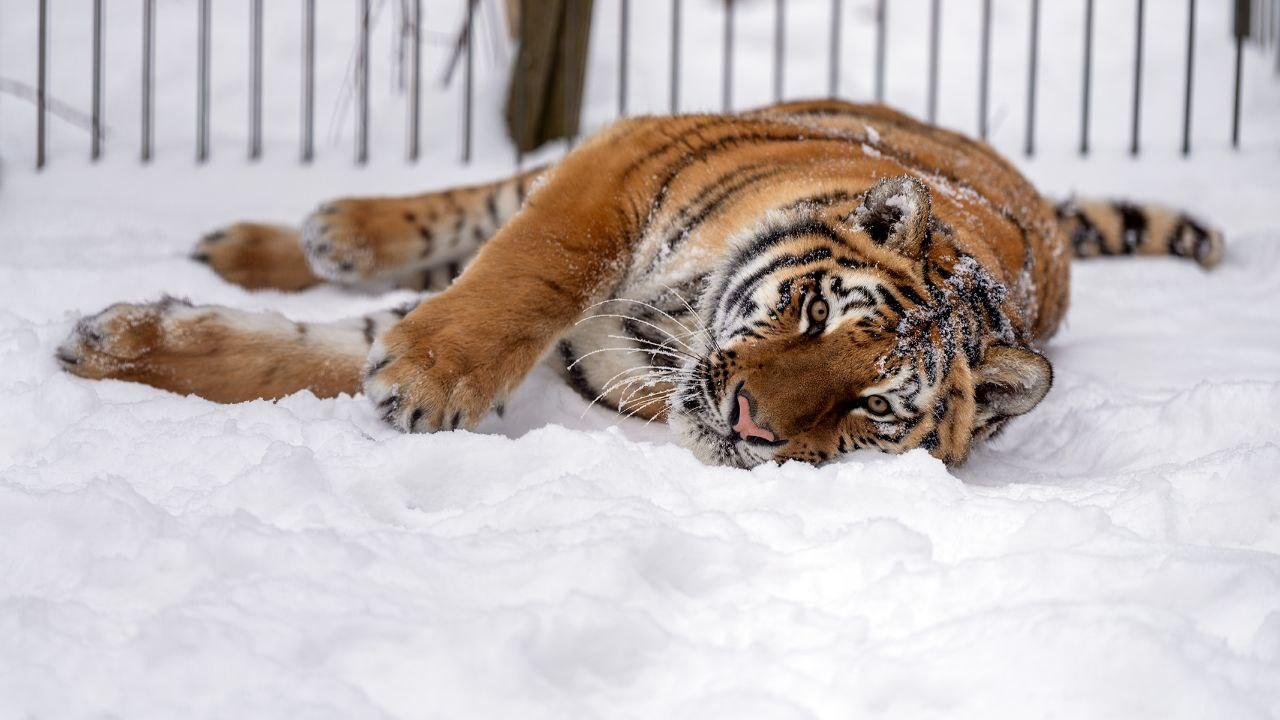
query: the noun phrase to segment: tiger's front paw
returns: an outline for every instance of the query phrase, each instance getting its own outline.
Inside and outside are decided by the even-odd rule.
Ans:
[[[433,432],[438,430],[473,429],[492,409],[501,412],[506,397],[525,376],[543,349],[527,340],[511,340],[474,313],[453,314],[447,294],[427,301],[373,345],[366,365],[364,391],[388,423],[405,432]]]
[[[429,256],[433,247],[432,234],[418,210],[411,201],[394,198],[341,199],[323,205],[304,221],[301,244],[312,270],[324,278],[338,282],[357,282],[398,275],[419,265]]]

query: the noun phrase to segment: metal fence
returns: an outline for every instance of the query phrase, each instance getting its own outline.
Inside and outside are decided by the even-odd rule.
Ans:
[[[1275,71],[1280,75],[1280,0],[1235,0],[1232,10],[1235,51],[1230,137],[1233,147],[1239,147],[1244,49],[1250,43],[1275,51]],[[419,158],[422,91],[422,0],[397,0],[402,3],[403,37],[408,37],[408,102],[410,117],[405,152],[410,161]],[[302,3],[303,65],[299,157],[304,164],[315,158],[315,118],[316,0],[297,0]],[[145,164],[154,157],[155,0],[142,0],[141,127],[139,158]],[[263,0],[249,0],[250,116],[247,128],[247,157],[257,159],[262,153]],[[369,76],[370,0],[356,0],[360,21],[355,79],[355,162],[364,164],[369,158]],[[197,106],[196,159],[203,163],[209,158],[210,0],[197,0]],[[446,0],[461,3],[466,17],[460,38],[463,89],[461,155],[465,163],[471,160],[474,128],[474,29],[478,0]],[[103,149],[102,61],[104,0],[92,0],[93,36],[91,59],[90,159],[99,160]],[[48,0],[38,0],[36,167],[46,164],[46,122],[49,111],[47,72],[50,45],[48,35]],[[1027,43],[1028,83],[1023,151],[1029,156],[1036,152],[1036,120],[1041,0],[1025,0],[1031,9]],[[1084,0],[1082,88],[1078,149],[1083,156],[1090,152],[1091,92],[1094,69],[1094,0]],[[1137,156],[1141,148],[1145,0],[1132,0],[1136,19],[1133,44],[1130,152]],[[1190,154],[1196,44],[1197,1],[1187,0],[1181,143],[1182,154]],[[981,29],[977,44],[980,61],[977,126],[979,137],[988,138],[993,0],[982,0]],[[937,116],[942,0],[930,0],[926,118],[932,122]],[[738,0],[722,0],[722,106],[727,111],[733,108],[734,38]],[[627,115],[631,0],[621,0],[617,38],[595,37],[593,42],[616,42],[619,50],[617,114]],[[846,29],[845,0],[830,0],[828,88],[834,98],[840,86],[842,37]],[[681,76],[682,0],[665,0],[671,3],[670,51],[671,63],[669,109],[673,114],[681,110]],[[890,61],[886,30],[890,2],[875,0],[874,99],[884,100],[886,69]],[[774,0],[773,96],[781,101],[787,56],[786,39],[787,0]]]

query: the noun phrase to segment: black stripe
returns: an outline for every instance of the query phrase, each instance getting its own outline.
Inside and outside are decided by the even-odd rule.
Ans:
[[[723,297],[738,272],[751,261],[759,257],[763,251],[786,240],[805,235],[816,235],[837,245],[841,243],[839,235],[831,228],[815,219],[802,219],[792,224],[773,228],[755,238],[730,261],[725,280],[719,290],[718,297]]]
[[[558,350],[566,372],[570,386],[582,397],[589,402],[595,401],[598,391],[594,390],[587,379],[585,373],[580,365],[574,365],[579,358],[568,340],[562,340],[558,345]],[[616,411],[618,408],[614,406],[608,398],[600,398],[599,403]]]
[[[851,202],[861,197],[862,193],[853,193],[843,190],[836,190],[808,196],[794,200],[781,208],[785,211],[792,211],[804,208],[822,208],[846,202]]]
[[[1133,254],[1139,249],[1147,232],[1148,223],[1146,213],[1138,207],[1129,203],[1115,203],[1114,208],[1120,214],[1122,223],[1122,254]]]
[[[668,153],[682,145],[687,147],[689,138],[703,131],[715,127],[735,124],[739,119],[728,116],[709,116],[694,123],[671,137],[664,143],[652,149],[632,162],[623,172],[624,180],[640,170],[641,166]]]
[[[754,272],[743,279],[729,292],[722,296],[720,304],[726,314],[732,312],[742,299],[747,296],[763,282],[764,278],[781,269],[802,266],[830,258],[832,253],[830,248],[818,247],[810,250],[803,255],[784,255],[777,258],[764,267]]]
[[[655,194],[650,215],[643,222],[644,228],[664,205],[672,184],[683,171],[696,164],[706,162],[711,156],[747,143],[791,143],[802,142],[810,144],[834,144],[850,148],[856,147],[854,138],[822,136],[800,132],[784,134],[777,132],[763,132],[758,131],[726,135],[684,154],[673,164],[667,168]]]
[[[1074,219],[1076,224],[1071,236],[1071,241],[1074,253],[1078,257],[1088,257],[1086,253],[1087,249],[1092,248],[1096,249],[1096,254],[1106,254],[1107,250],[1103,242],[1101,233],[1083,211],[1077,207],[1067,212],[1070,212],[1069,218]]]
[[[375,324],[372,317],[365,317],[364,320],[363,333],[367,344],[372,345],[375,339]]]
[[[495,189],[490,191],[486,199],[486,205],[492,227],[496,229],[502,225],[497,206],[497,193],[500,189]]]
[[[731,200],[737,199],[740,193],[755,184],[775,178],[784,172],[774,166],[759,171],[760,164],[752,164],[739,168],[735,168],[721,176],[705,187],[688,204],[681,208],[672,222],[662,243],[666,251],[655,257],[654,264],[667,257],[699,226]]]

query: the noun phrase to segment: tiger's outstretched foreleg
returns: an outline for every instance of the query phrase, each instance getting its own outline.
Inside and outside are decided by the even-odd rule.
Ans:
[[[387,421],[406,432],[475,427],[491,409],[501,409],[507,396],[588,307],[610,294],[625,274],[640,221],[617,208],[648,206],[653,189],[627,178],[625,169],[644,148],[641,144],[622,152],[611,134],[629,130],[624,122],[578,148],[549,173],[528,200],[523,210],[486,243],[463,275],[447,291],[426,300],[375,344],[369,358],[369,375],[364,384],[367,397],[383,410]]]
[[[1139,204],[1120,201],[1069,200],[1056,205],[1056,215],[1071,242],[1075,256],[1084,258],[1105,255],[1169,255],[1192,258],[1205,269],[1213,268],[1223,258],[1224,238],[1220,231],[1180,211],[1153,204]]]
[[[359,393],[365,359],[376,338],[400,320],[412,306],[326,324],[295,322],[273,312],[248,312],[220,306],[196,306],[182,299],[166,298],[154,303],[113,305],[97,315],[82,319],[57,351],[57,359],[68,372],[91,379],[115,379],[138,382],[182,394],[194,394],[213,401],[226,403],[282,397],[306,389],[321,397]]]
[[[292,291],[326,281],[348,284],[387,279],[397,286],[413,289],[442,289],[486,240],[519,211],[542,167],[496,182],[405,197],[348,198],[325,203],[304,221],[301,228],[253,223],[238,223],[203,237],[191,257],[209,265],[226,280],[251,289],[271,288]]]

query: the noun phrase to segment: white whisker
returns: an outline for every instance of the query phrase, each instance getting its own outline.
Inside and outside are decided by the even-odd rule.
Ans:
[[[697,353],[695,349],[677,338],[671,333],[664,328],[656,324],[646,320],[630,316],[613,313],[602,313],[595,314],[582,318],[575,323],[575,326],[592,319],[603,318],[615,318],[637,322],[651,327],[664,335],[673,339],[680,343],[683,347],[691,352]]]

